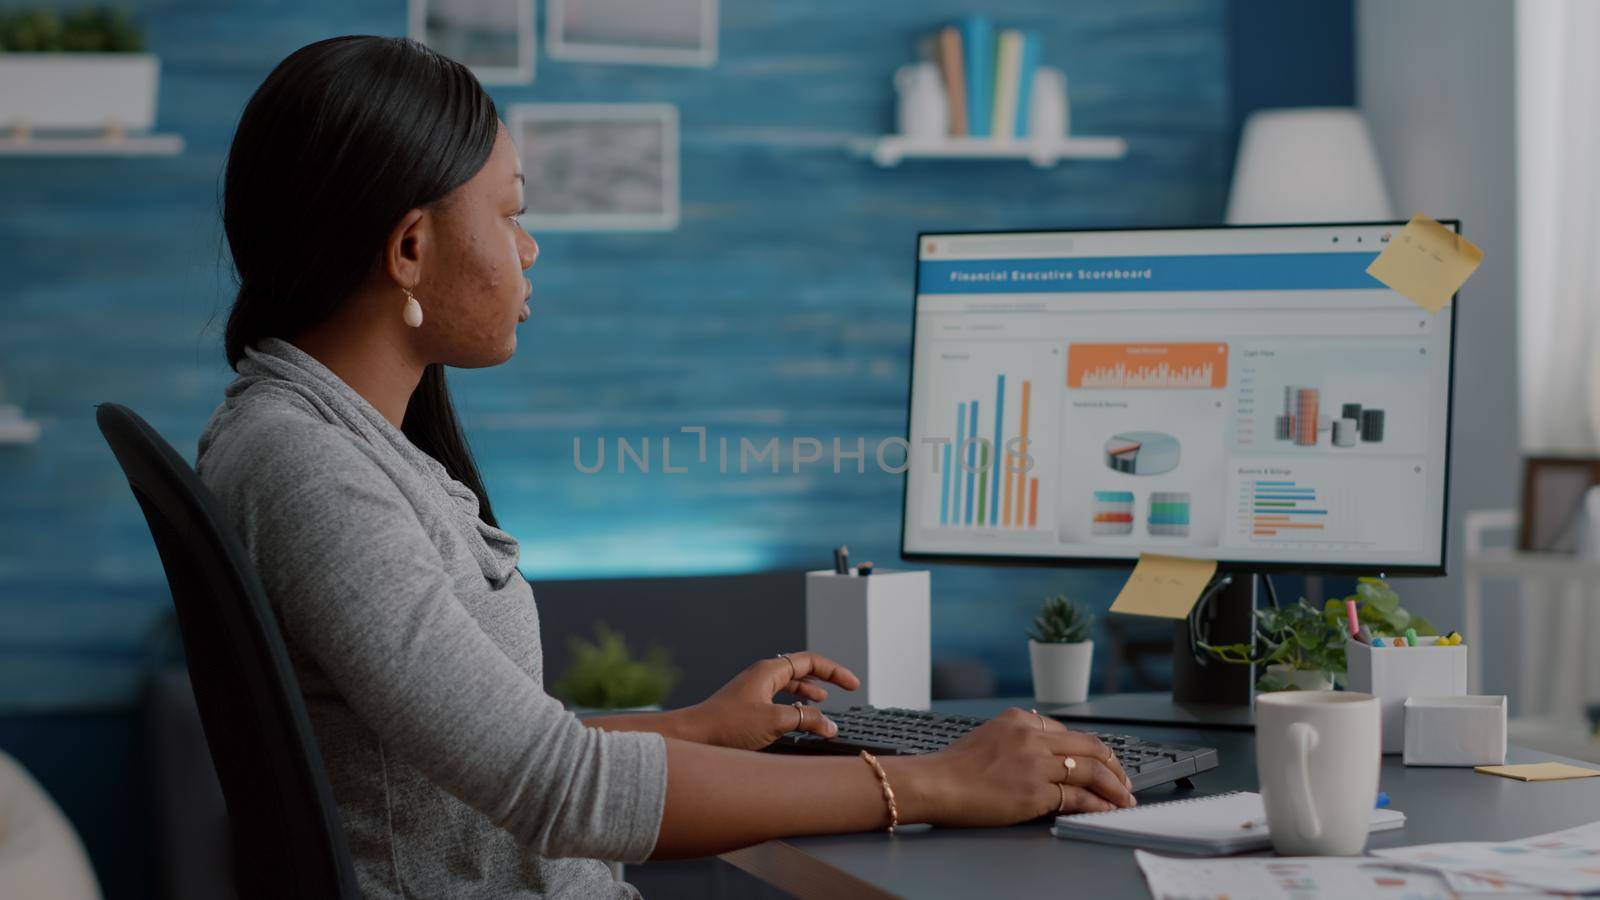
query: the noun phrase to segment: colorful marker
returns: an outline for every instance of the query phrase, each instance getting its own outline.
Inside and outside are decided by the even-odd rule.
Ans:
[[[1363,643],[1372,644],[1373,636],[1368,626],[1362,625],[1356,635],[1356,639]]]
[[[1354,637],[1358,635],[1360,628],[1357,615],[1357,608],[1356,601],[1352,599],[1346,599],[1345,604],[1349,626],[1350,635]]]

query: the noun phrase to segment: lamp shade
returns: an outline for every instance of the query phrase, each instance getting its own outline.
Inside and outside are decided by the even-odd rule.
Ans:
[[[1243,127],[1226,217],[1229,224],[1246,224],[1380,220],[1394,217],[1370,133],[1359,111],[1349,108],[1301,108],[1258,111],[1250,115]]]

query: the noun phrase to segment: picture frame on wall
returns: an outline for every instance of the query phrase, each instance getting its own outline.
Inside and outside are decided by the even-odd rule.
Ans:
[[[519,221],[531,231],[642,231],[674,229],[679,222],[679,136],[677,107],[671,103],[535,104],[514,104],[508,108],[507,121],[524,170],[527,211]]]
[[[1600,458],[1543,456],[1525,458],[1524,464],[1518,545],[1524,551],[1572,553],[1576,548],[1585,495],[1590,488],[1600,484]]]
[[[468,66],[481,83],[488,85],[528,84],[534,80],[536,69],[536,49],[534,0],[408,0],[408,36],[436,51]]]
[[[718,53],[719,12],[718,0],[547,0],[545,15],[546,51],[554,59],[622,64],[704,67],[714,66]]]

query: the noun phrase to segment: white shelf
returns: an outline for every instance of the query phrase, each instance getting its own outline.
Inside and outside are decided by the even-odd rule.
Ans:
[[[978,138],[970,137],[917,138],[895,134],[850,141],[850,150],[882,167],[893,167],[905,159],[1024,159],[1041,168],[1051,167],[1063,160],[1116,160],[1127,156],[1127,143],[1123,138],[1104,136],[1070,137],[1052,140]]]
[[[1478,550],[1466,559],[1465,566],[1472,574],[1488,578],[1532,578],[1600,580],[1600,560],[1586,559],[1570,554],[1520,551],[1512,548],[1488,548]]]
[[[111,137],[100,135],[70,136],[54,136],[32,135],[20,138],[0,134],[0,156],[175,156],[183,152],[184,141],[181,135],[152,134],[146,135]]]

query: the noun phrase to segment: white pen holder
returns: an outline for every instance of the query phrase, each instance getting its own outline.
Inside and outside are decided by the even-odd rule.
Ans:
[[[1347,642],[1347,677],[1349,689],[1356,692],[1373,694],[1380,699],[1382,711],[1382,749],[1385,754],[1401,754],[1405,748],[1405,700],[1412,696],[1442,697],[1467,695],[1467,648],[1465,644],[1443,646],[1437,644],[1438,637],[1421,637],[1417,647],[1373,646],[1354,640]]]
[[[930,572],[922,571],[875,570],[869,577],[821,570],[806,573],[807,649],[843,664],[861,678],[862,686],[853,692],[830,686],[828,699],[820,705],[825,709],[840,709],[859,704],[927,710],[931,702],[931,645]]]

